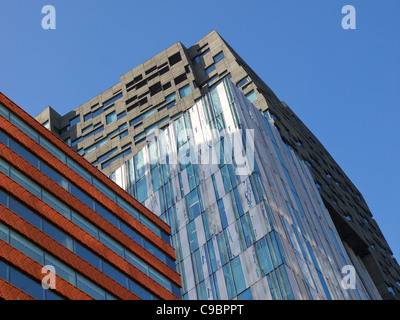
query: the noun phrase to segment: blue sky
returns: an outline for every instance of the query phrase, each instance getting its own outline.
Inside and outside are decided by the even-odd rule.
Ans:
[[[79,1],[26,0],[10,1],[0,0],[1,17],[0,22],[0,90],[34,117],[49,104],[63,115],[119,82],[121,75],[178,41],[189,47],[214,29],[231,45],[271,88],[280,99],[284,100],[318,138],[361,192],[392,249],[396,258],[400,260],[400,212],[398,204],[400,192],[400,171],[399,167],[400,141],[400,0],[338,0],[322,1],[318,0],[246,1],[227,0],[201,1],[164,0],[130,1],[125,0]],[[41,28],[42,7],[49,4],[56,8],[56,30],[45,30]],[[340,24],[344,16],[341,12],[343,5],[353,5],[356,10],[356,30],[344,30]]]

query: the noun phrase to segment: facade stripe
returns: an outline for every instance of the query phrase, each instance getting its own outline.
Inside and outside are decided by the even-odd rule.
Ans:
[[[40,282],[42,281],[43,275],[41,272],[43,266],[29,257],[2,240],[0,240],[0,258],[5,259],[9,263],[15,267],[21,270],[29,276],[34,279]],[[56,275],[56,283],[57,283],[55,291],[61,295],[69,299],[74,300],[92,300],[92,298],[88,295],[62,278]]]
[[[163,230],[169,234],[170,234],[170,227],[143,205],[133,198],[125,191],[114,183],[98,170],[90,163],[78,154],[61,140],[53,134],[49,134],[49,131],[40,124],[21,108],[19,107],[3,94],[0,91],[0,102],[4,104],[8,109],[24,121],[34,130],[45,137],[65,154],[75,161],[90,173],[111,189],[141,213],[142,213]]]
[[[0,187],[17,199],[53,223],[62,230],[77,239],[105,260],[106,260],[125,273],[144,287],[152,292],[161,298],[168,299],[172,299],[176,297],[152,279],[122,258],[99,241],[73,223],[42,201],[36,198],[35,196],[2,173],[0,173]],[[98,271],[88,263],[82,269],[77,262],[81,259],[81,263],[85,261],[57,242],[35,228],[38,233],[34,239],[27,233],[22,233],[44,249],[48,251],[67,264],[89,278],[92,276],[86,272],[87,269]],[[0,218],[5,224],[8,221],[4,219],[6,212],[13,213],[9,210],[0,204],[2,211]],[[91,279],[109,291],[110,289],[102,282],[97,282],[96,279]],[[41,237],[47,238],[50,242],[54,243],[54,247],[49,247],[48,242],[44,241]],[[29,223],[15,215],[20,219],[19,223],[26,224],[33,228]],[[18,229],[18,224],[14,224],[10,226]],[[74,261],[74,257],[80,259]],[[54,248],[54,252],[49,250]],[[106,277],[103,273],[99,271],[99,274],[103,274]]]
[[[104,231],[116,240],[122,245],[140,257],[163,274],[179,285],[180,282],[178,273],[177,273],[161,261],[134,241],[120,230],[102,217],[96,212],[83,203],[52,180],[17,154],[0,143],[0,157],[9,163],[12,163],[14,167],[18,169],[32,179],[62,202],[69,205],[74,211],[86,218]],[[158,238],[162,244],[162,239]],[[152,233],[149,229],[145,229]]]

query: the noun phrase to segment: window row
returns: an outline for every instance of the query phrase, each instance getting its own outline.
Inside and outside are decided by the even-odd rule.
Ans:
[[[84,148],[79,149],[78,152],[80,155],[88,154],[93,151],[110,141],[110,139],[114,138],[115,137],[119,134],[119,139],[121,139],[128,135],[127,124],[128,123],[123,123],[125,124],[120,125],[117,129],[111,132],[105,137],[99,141],[83,149]]]
[[[39,134],[24,122],[3,106],[0,103],[0,114],[44,148],[59,160],[68,166],[91,184],[93,185],[118,205],[133,216],[165,241],[169,243],[169,236],[148,218],[141,214],[113,191],[107,187],[69,157],[64,154],[59,148]]]
[[[0,239],[8,243],[15,248],[43,266],[48,265],[54,266],[56,270],[56,274],[65,280],[83,291],[96,300],[115,300],[115,297],[92,282],[57,259],[28,240],[24,237],[0,223]],[[32,293],[35,289],[35,296],[39,299],[41,294],[37,288],[33,288],[32,282],[27,279],[31,279],[27,277],[24,279],[29,281],[24,286]]]
[[[236,297],[240,298],[252,299],[251,291],[249,292],[246,283],[242,266],[241,256],[237,256],[225,261],[223,264],[219,264],[220,260],[216,255],[217,250],[224,250],[224,242],[226,238],[223,234],[218,234],[223,237],[216,237],[214,241],[209,241],[203,245],[201,249],[192,252],[189,258],[185,258],[184,264],[193,264],[194,278],[196,282],[197,299],[232,299]],[[251,267],[260,279],[266,277],[272,296],[276,299],[293,299],[293,292],[286,273],[286,267],[283,261],[279,261],[275,262],[276,257],[275,253],[271,255],[271,251],[272,245],[270,239],[267,243],[265,237],[254,244],[252,265]],[[225,283],[227,296],[223,297],[219,287],[221,281]],[[188,291],[188,283],[184,281],[183,293]],[[184,293],[183,299],[188,299],[188,293]],[[268,240],[277,235],[270,234]]]
[[[114,215],[109,212],[98,203],[94,201],[75,186],[37,158],[18,143],[11,138],[8,137],[0,131],[0,141],[9,147],[27,161],[41,171],[47,176],[66,190],[70,192],[96,212],[119,229],[123,229],[120,226],[125,224]],[[175,265],[174,261],[157,249],[157,253],[155,255],[162,261],[174,269]],[[145,239],[126,225],[125,230],[130,230],[129,235],[138,243],[143,246]],[[4,172],[9,172],[6,168],[7,164],[1,160],[2,165]],[[123,202],[119,202],[123,205],[121,207],[126,210],[127,204]],[[97,185],[98,189],[102,192],[101,185]],[[155,252],[155,248],[151,251]],[[32,181],[31,184],[35,184]],[[61,207],[61,204],[57,207]]]
[[[64,300],[64,298],[50,290],[51,289],[45,290],[42,286],[40,281],[32,279],[28,276],[7,263],[7,262],[0,259],[0,278],[10,283],[22,291],[26,293],[32,297],[38,300]]]
[[[63,203],[37,185],[37,184],[20,172],[0,159],[0,171],[7,175],[13,180],[40,199],[42,199],[45,203],[90,234],[120,256],[125,259],[127,255],[134,257],[137,262],[135,266],[140,269],[140,265],[147,265],[147,263],[130,251],[125,248],[116,241],[105,235],[101,230],[81,216],[76,213]],[[68,187],[69,192],[115,226],[133,239],[138,238],[138,234],[125,224],[117,219],[104,208],[96,203],[90,198],[76,187],[70,184],[68,185],[65,180],[58,181],[62,187]],[[146,275],[157,274],[158,276],[155,280],[161,285],[166,287],[170,292],[175,286],[168,279],[155,270],[149,265]]]
[[[34,212],[10,196],[8,196],[0,190],[0,203],[9,209],[58,242],[66,248],[85,260],[98,269],[103,272],[111,278],[133,292],[141,298],[147,300],[155,297],[133,280],[124,275],[102,259],[96,254],[89,249],[72,238],[58,228],[58,227],[42,218]],[[134,265],[141,262],[136,260],[137,258],[127,254],[128,261]],[[141,269],[146,270],[147,266],[141,263]],[[108,237],[100,231],[100,237],[105,238],[103,237]],[[36,261],[41,263],[44,261]]]
[[[120,93],[108,100],[103,103],[102,106],[97,109],[96,110],[86,114],[82,117],[85,122],[89,120],[90,119],[95,118],[101,114],[106,110],[110,108],[115,101],[119,99],[123,96],[123,93],[122,92]],[[92,110],[97,106],[99,105],[97,103],[97,105],[92,107]]]

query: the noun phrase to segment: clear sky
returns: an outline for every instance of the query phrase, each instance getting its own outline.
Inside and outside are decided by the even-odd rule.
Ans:
[[[75,0],[26,0],[10,1],[0,0],[0,90],[34,117],[49,105],[63,115],[119,82],[120,76],[178,41],[189,47],[214,29],[228,42],[271,88],[281,100],[285,101],[318,138],[361,192],[392,249],[396,258],[400,260],[400,171],[399,167],[400,145],[400,0],[394,0],[280,0],[239,1],[235,0],[148,0],[144,1],[126,0],[79,1]],[[42,29],[42,6],[50,4],[56,8],[56,30]],[[356,10],[356,30],[342,29],[343,5],[353,5]]]

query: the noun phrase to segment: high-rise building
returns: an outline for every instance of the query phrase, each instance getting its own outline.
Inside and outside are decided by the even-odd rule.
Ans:
[[[400,268],[361,194],[318,140],[284,102],[280,101],[270,89],[230,46],[214,31],[213,31],[188,49],[178,42],[120,77],[119,83],[70,112],[62,116],[49,107],[35,118],[110,177],[128,161],[140,154],[152,140],[156,129],[170,128],[172,123],[184,117],[185,113],[210,93],[225,79],[229,79],[270,121],[278,131],[283,143],[300,159],[308,166],[321,199],[331,218],[346,251],[353,263],[359,265],[359,270],[365,270],[366,278],[370,277],[383,299],[395,299],[400,297]],[[152,191],[147,189],[146,199],[142,193],[144,189],[132,193],[140,200],[145,201]],[[197,287],[196,298],[202,297],[201,287]],[[121,185],[129,187],[127,181],[115,180]],[[195,284],[202,282],[197,278]],[[127,178],[121,174],[121,179]],[[212,296],[218,298],[218,293]]]
[[[7,299],[152,299],[180,299],[180,275],[176,272],[174,250],[169,242],[170,228],[160,219],[105,176],[98,170],[6,97],[0,93],[0,299]]]
[[[349,249],[345,249],[319,194],[308,168],[282,140],[276,128],[248,100],[229,80],[224,80],[181,116],[161,130],[155,130],[147,134],[148,143],[134,156],[112,174],[110,177],[171,226],[172,241],[177,257],[177,268],[182,280],[182,294],[184,299],[365,299],[380,299],[380,295],[365,269]],[[347,284],[343,284],[343,272],[349,265],[354,267],[353,280],[355,285],[350,291]]]

